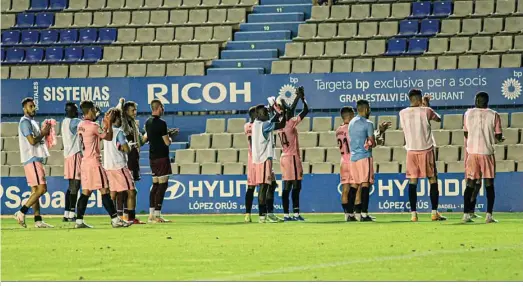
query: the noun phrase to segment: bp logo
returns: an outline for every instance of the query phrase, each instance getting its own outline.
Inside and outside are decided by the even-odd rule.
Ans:
[[[502,84],[501,89],[502,94],[505,98],[509,100],[513,100],[518,99],[522,91],[522,87],[520,82],[517,79],[511,78],[505,80]]]
[[[296,93],[295,91],[296,87],[294,85],[290,84],[285,84],[280,88],[278,97],[286,102],[286,104],[290,106],[294,101],[296,97]]]

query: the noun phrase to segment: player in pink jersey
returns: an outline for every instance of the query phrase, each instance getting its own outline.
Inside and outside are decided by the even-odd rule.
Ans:
[[[303,172],[302,161],[301,161],[297,126],[310,111],[304,97],[304,91],[303,87],[296,88],[296,97],[292,105],[289,108],[284,101],[278,102],[282,111],[286,113],[285,116],[286,123],[284,128],[277,131],[278,136],[282,146],[282,153],[280,159],[280,166],[282,174],[283,186],[283,190],[282,201],[284,213],[284,221],[304,221],[304,218],[300,215],[299,208],[299,198],[302,186]],[[289,211],[289,196],[292,190],[293,211],[294,216],[290,218]],[[296,116],[294,115],[297,104],[300,100],[303,102],[303,110]]]
[[[112,125],[114,121],[113,111],[111,110],[106,114],[103,120],[103,129],[96,121],[101,111],[89,99],[81,102],[80,107],[84,115],[84,119],[78,126],[78,134],[80,138],[83,155],[81,163],[81,178],[82,192],[78,201],[77,210],[77,218],[75,228],[92,228],[84,222],[83,217],[87,208],[88,200],[94,190],[99,190],[102,195],[102,203],[111,218],[111,223],[113,227],[126,227],[130,225],[117,216],[117,212],[110,195],[109,185],[106,172],[101,164],[100,143],[101,138],[111,142],[113,135]]]
[[[430,121],[441,122],[441,117],[429,107],[430,97],[422,97],[422,92],[417,89],[411,89],[409,93],[410,106],[400,111],[400,123],[404,133],[407,151],[406,166],[406,176],[409,180],[409,200],[411,211],[411,221],[416,222],[418,218],[416,205],[417,201],[417,189],[418,179],[423,178],[428,178],[430,183],[430,197],[432,208],[432,215],[431,217],[433,221],[442,221],[447,219],[440,215],[438,211],[439,193],[437,179],[437,173],[435,161],[435,156],[434,143],[431,128]]]
[[[255,172],[254,165],[252,161],[252,125],[256,117],[256,107],[254,106],[249,109],[249,121],[244,126],[244,131],[248,141],[248,152],[247,175],[247,191],[245,201],[245,205],[246,209],[244,222],[252,222],[251,216],[252,206],[254,198],[254,192],[256,187]]]
[[[501,119],[498,113],[488,108],[489,97],[486,92],[479,92],[475,98],[475,108],[467,110],[464,116],[464,130],[467,141],[467,154],[465,173],[467,180],[467,185],[464,195],[464,211],[463,222],[473,222],[470,216],[471,204],[473,201],[473,194],[475,189],[476,181],[480,179],[484,179],[487,196],[487,206],[486,223],[498,222],[492,216],[493,209],[495,198],[494,184],[495,172],[495,167],[494,144],[503,141],[501,125]]]
[[[479,179],[475,181],[474,190],[468,212],[470,214],[470,218],[473,219],[477,218],[481,218],[482,217],[475,213],[475,208],[477,201],[477,197],[481,189],[482,185],[482,181],[483,180]],[[467,146],[467,138],[464,138],[464,144],[463,149],[464,155],[464,159],[465,169],[466,167],[468,157]],[[465,179],[467,179],[466,174],[465,175]]]

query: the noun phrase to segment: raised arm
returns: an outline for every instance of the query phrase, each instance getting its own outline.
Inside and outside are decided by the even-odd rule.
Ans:
[[[31,122],[28,120],[23,120],[20,124],[21,132],[22,130],[22,135],[26,137],[29,143],[34,146],[42,143],[42,139],[49,134],[52,125],[48,124],[44,125],[39,135],[35,135],[32,130]]]
[[[113,130],[112,125],[114,121],[114,117],[112,111],[109,111],[109,112],[105,114],[103,121],[102,132],[98,134],[100,138],[107,141],[111,141],[113,138]]]
[[[441,122],[441,116],[437,113],[431,108],[430,107],[430,103],[431,97],[429,96],[424,96],[423,99],[422,106],[424,107],[428,107],[428,119],[437,122]]]

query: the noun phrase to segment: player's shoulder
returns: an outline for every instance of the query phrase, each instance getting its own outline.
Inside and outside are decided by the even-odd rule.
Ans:
[[[342,132],[346,132],[348,129],[348,124],[343,124],[339,126],[338,126],[336,130],[336,133]]]

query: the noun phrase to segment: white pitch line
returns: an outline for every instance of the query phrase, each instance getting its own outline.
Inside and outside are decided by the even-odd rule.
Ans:
[[[243,280],[250,278],[260,277],[268,275],[289,273],[326,268],[344,266],[353,264],[390,261],[407,259],[430,256],[446,254],[457,254],[469,252],[478,252],[500,250],[523,249],[523,245],[514,245],[516,246],[480,248],[469,249],[471,248],[449,250],[431,251],[403,255],[389,256],[385,256],[372,258],[334,262],[312,265],[308,265],[288,267],[267,271],[256,272],[241,274],[230,276],[211,279],[195,280],[198,281],[220,281]]]

